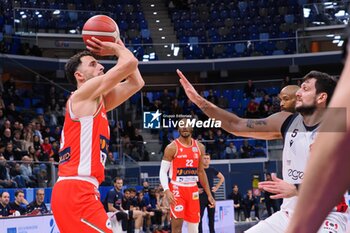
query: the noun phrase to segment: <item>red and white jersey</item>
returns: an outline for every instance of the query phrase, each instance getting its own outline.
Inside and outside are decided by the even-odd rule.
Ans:
[[[107,151],[109,140],[109,126],[105,108],[102,100],[100,103],[95,113],[91,116],[87,116],[79,118],[75,117],[71,109],[71,102],[69,98],[67,105],[67,108],[65,116],[65,120],[61,136],[61,145],[59,154],[60,158],[58,175],[63,178],[75,177],[86,178],[95,178],[100,184],[104,179],[104,167],[107,156]]]
[[[176,152],[174,158],[171,163],[169,174],[171,181],[175,181],[177,185],[186,184],[192,184],[198,182],[198,168],[199,164],[200,154],[201,153],[196,140],[191,139],[191,146],[186,146],[181,143],[178,139],[175,140],[176,148]]]

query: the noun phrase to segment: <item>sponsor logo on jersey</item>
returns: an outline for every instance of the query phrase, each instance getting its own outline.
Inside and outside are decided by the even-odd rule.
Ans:
[[[187,157],[186,153],[185,155],[178,155],[175,157],[180,158],[187,158]]]
[[[296,170],[290,169],[288,169],[288,176],[292,178],[294,180],[296,180],[301,179],[302,181],[304,174],[304,172]]]
[[[293,146],[294,141],[292,140],[291,139],[289,143],[291,148],[292,144]]]
[[[101,115],[103,116],[101,117],[105,119],[108,120],[106,115],[103,111]]]
[[[71,153],[71,149],[72,148],[68,147],[63,150],[59,152],[59,163],[61,164],[65,162],[68,162],[70,160],[71,156],[70,151]]]
[[[192,152],[198,152],[198,148],[196,147],[192,147]]]
[[[192,199],[194,200],[198,200],[199,198],[199,193],[198,192],[194,192],[193,194],[192,192]]]
[[[177,171],[177,176],[189,176],[198,175],[198,169],[196,168],[178,168]]]
[[[323,229],[328,231],[329,230],[333,233],[333,232],[336,233],[339,227],[337,223],[332,222],[328,220],[327,219],[324,223]]]
[[[178,205],[176,206],[175,206],[174,210],[177,212],[183,211],[184,208],[183,205]]]

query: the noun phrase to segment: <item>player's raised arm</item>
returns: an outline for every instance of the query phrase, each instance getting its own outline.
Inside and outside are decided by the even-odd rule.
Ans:
[[[126,100],[128,99],[137,92],[143,87],[145,83],[138,69],[136,69],[125,81],[118,84],[111,91],[105,95],[104,96],[106,111],[109,111],[113,109],[121,104]]]
[[[108,93],[119,83],[131,75],[136,71],[138,62],[134,56],[119,39],[116,43],[108,42],[103,42],[95,38],[91,38],[94,40],[89,40],[90,46],[87,47],[91,52],[101,56],[109,56],[113,55],[118,57],[118,61],[116,65],[104,74],[103,71],[103,66],[99,64],[97,60],[89,56],[82,57],[81,59],[89,60],[87,62],[80,64],[88,66],[81,70],[79,65],[74,74],[75,77],[80,80],[81,85],[74,94],[74,101],[80,102],[78,101],[89,99],[94,100],[100,96]]]
[[[222,128],[231,133],[237,136],[248,137],[253,137],[253,138],[269,140],[274,139],[278,139],[282,138],[281,129],[284,122],[292,113],[287,112],[282,112],[276,113],[266,118],[260,119],[249,119],[241,118],[234,114],[222,109],[200,96],[191,84],[182,73],[181,71],[177,70],[177,72],[180,78],[180,82],[182,85],[189,99],[201,109],[208,117],[213,118],[221,121]]]

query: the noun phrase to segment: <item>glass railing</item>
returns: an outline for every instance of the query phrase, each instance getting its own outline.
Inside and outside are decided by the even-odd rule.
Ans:
[[[0,160],[0,168],[2,171],[6,170],[6,176],[0,178],[0,187],[5,188],[24,188],[28,187],[33,188],[42,188],[53,187],[53,186],[57,179],[57,169],[58,163],[54,162],[38,161],[32,161],[29,157],[25,156],[21,161],[11,160]]]
[[[326,1],[322,3],[318,3],[308,4],[303,5],[303,9],[304,27],[316,27],[333,26],[340,25],[344,26],[348,24],[349,18],[349,1]]]

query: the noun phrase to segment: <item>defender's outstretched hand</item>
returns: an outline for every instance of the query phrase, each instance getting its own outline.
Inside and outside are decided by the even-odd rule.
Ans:
[[[191,84],[179,69],[177,69],[177,73],[180,78],[180,80],[179,80],[184,89],[187,96],[192,102],[198,106],[199,105],[201,101],[201,97]]]

